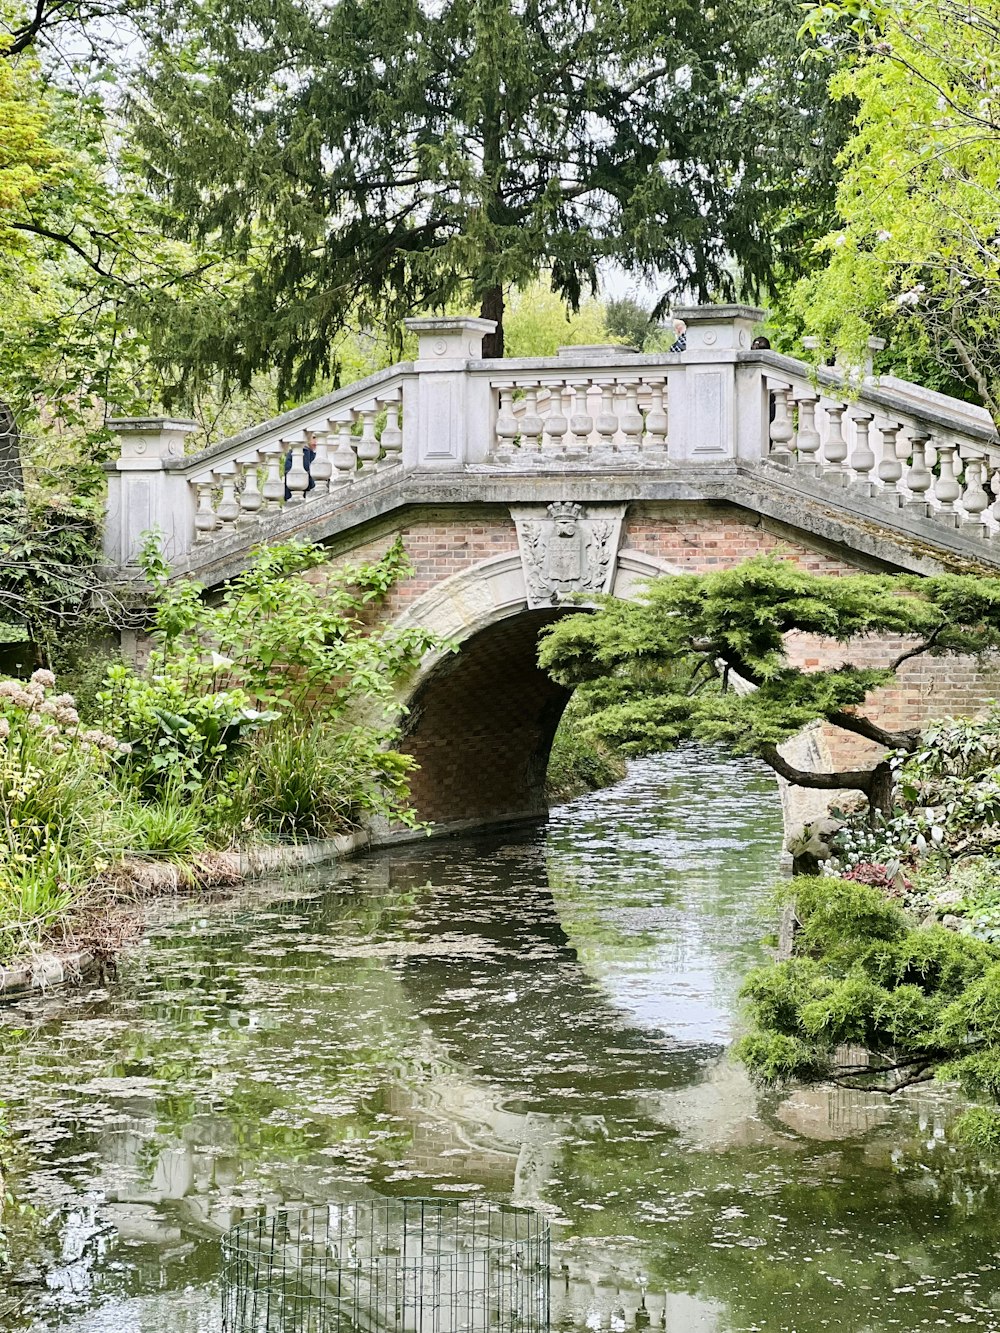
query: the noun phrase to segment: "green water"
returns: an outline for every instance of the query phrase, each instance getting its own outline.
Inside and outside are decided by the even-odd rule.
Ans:
[[[12,1185],[33,1208],[17,1223],[6,1327],[105,1333],[218,1333],[218,1236],[249,1207],[386,1194],[474,1196],[533,1203],[554,1221],[553,1316],[557,1328],[624,1331],[645,1319],[674,1333],[764,1330],[855,1333],[963,1327],[1000,1331],[998,1187],[991,1173],[960,1156],[944,1139],[950,1093],[925,1087],[896,1101],[821,1090],[758,1096],[723,1054],[738,1021],[735,998],[742,972],[757,959],[781,842],[775,784],[758,766],[695,750],[635,765],[624,784],[559,809],[548,826],[511,837],[414,845],[246,895],[233,905],[161,924],[108,990],[83,990],[0,1010],[0,1092],[18,1132]]]

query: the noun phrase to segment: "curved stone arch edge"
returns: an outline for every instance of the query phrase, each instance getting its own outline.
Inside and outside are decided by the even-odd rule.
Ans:
[[[503,620],[529,610],[521,553],[514,551],[491,557],[449,577],[416,599],[392,624],[395,628],[419,627],[453,643],[462,644],[479,632]],[[666,574],[681,574],[683,570],[667,561],[624,547],[618,554],[612,582],[612,595],[630,600],[636,598],[647,580]],[[436,649],[426,654],[415,674],[399,690],[399,703],[404,706],[421,687],[426,679],[449,654]],[[565,609],[573,609],[577,604],[567,603]]]
[[[526,585],[520,551],[496,555],[456,573],[421,595],[392,622],[394,627],[420,627],[460,646],[480,631],[529,610]],[[635,601],[647,580],[664,575],[677,575],[687,572],[673,563],[626,546],[618,551],[611,587],[612,596]],[[828,814],[832,799],[849,794],[823,792],[794,787],[776,775],[782,810],[786,842],[802,833],[804,827]],[[830,764],[822,729],[815,723],[781,746],[782,753],[799,767],[821,770]],[[415,673],[396,692],[402,714],[438,667],[452,655],[448,651],[432,650],[425,655]]]

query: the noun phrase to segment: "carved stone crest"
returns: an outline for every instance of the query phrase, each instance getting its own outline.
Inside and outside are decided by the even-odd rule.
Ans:
[[[587,506],[573,501],[556,501],[544,508],[512,506],[511,512],[516,524],[529,608],[556,606],[571,594],[584,593],[596,594],[610,591],[620,539],[624,505],[601,505]]]

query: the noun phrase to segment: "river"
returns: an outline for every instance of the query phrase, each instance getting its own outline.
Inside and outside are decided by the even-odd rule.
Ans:
[[[425,841],[250,892],[224,907],[166,914],[109,988],[71,991],[0,1010],[0,1093],[16,1132],[11,1186],[31,1208],[13,1224],[15,1284],[7,1292],[6,1328],[94,1333],[218,1333],[218,1235],[249,1207],[386,1194],[511,1199],[541,1208],[554,1223],[553,1327],[568,1333],[663,1325],[671,1333],[857,1333],[962,1327],[1000,1331],[1000,1194],[993,1174],[946,1142],[949,1091],[924,1087],[890,1100],[826,1089],[757,1093],[723,1051],[739,1025],[737,993],[744,972],[763,958],[782,835],[774,779],[758,765],[692,749],[635,764],[621,785],[561,806],[546,827],[462,841]]]

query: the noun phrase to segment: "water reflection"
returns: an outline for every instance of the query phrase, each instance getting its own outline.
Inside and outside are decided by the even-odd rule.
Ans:
[[[695,751],[637,765],[619,788],[564,806],[547,829],[518,837],[407,847],[288,887],[284,898],[252,893],[234,909],[163,926],[111,992],[82,992],[0,1012],[4,1088],[23,1136],[15,1185],[39,1210],[18,1225],[14,1328],[215,1333],[217,1236],[249,1207],[381,1194],[476,1195],[535,1203],[557,1222],[556,1326],[565,1329],[665,1326],[671,1333],[915,1329],[957,1325],[996,1329],[997,1189],[991,1175],[960,1158],[942,1137],[947,1094],[921,1089],[902,1102],[815,1090],[759,1099],[721,1052],[733,1033],[738,978],[758,954],[781,837],[772,779],[755,766]]]

